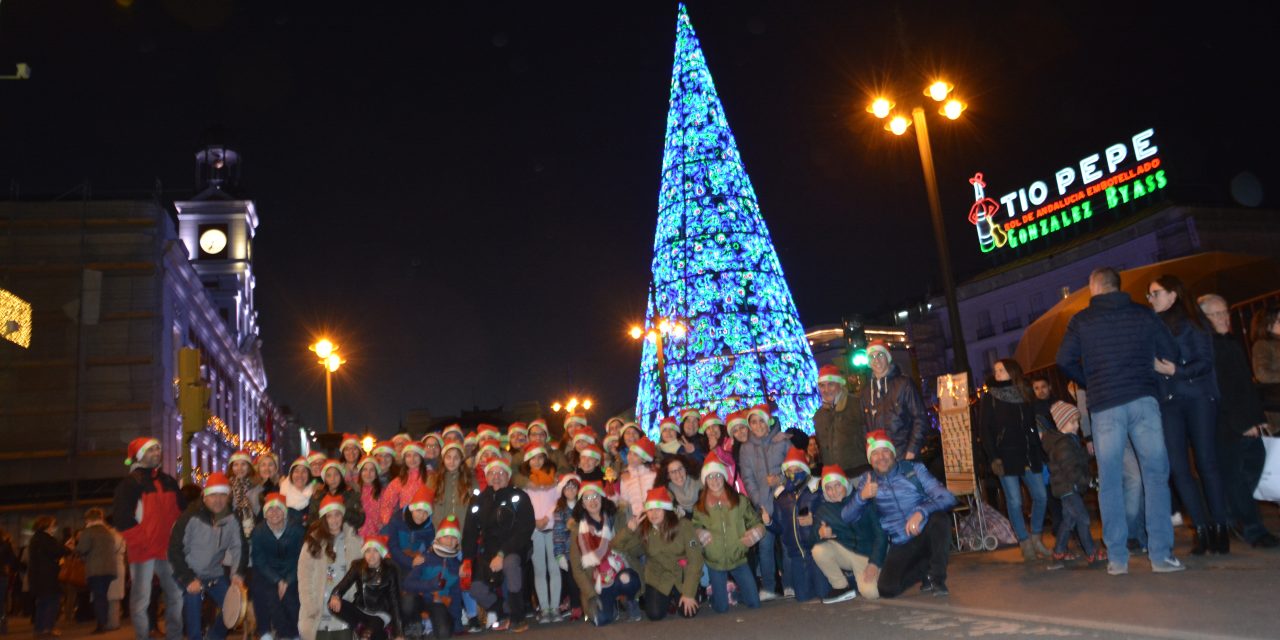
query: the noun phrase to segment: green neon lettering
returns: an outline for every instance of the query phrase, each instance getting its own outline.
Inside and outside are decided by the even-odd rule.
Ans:
[[[1150,175],[1147,175],[1144,180],[1146,185],[1146,189],[1149,193],[1157,190],[1154,177]]]
[[[1018,243],[1021,244],[1025,244],[1028,240],[1028,233],[1026,227],[1021,227],[1017,229]]]
[[[1032,223],[1027,229],[1027,236],[1029,240],[1034,240],[1038,239],[1039,235],[1038,230],[1038,226]]]
[[[1157,184],[1157,188],[1161,189],[1165,188],[1167,183],[1164,170],[1160,170],[1156,172],[1155,176]]]
[[[1058,219],[1059,218],[1055,216],[1048,219],[1048,232],[1058,232],[1061,228]]]
[[[1130,194],[1129,185],[1120,185],[1118,188],[1119,192],[1124,203],[1128,203],[1130,200]]]
[[[1081,206],[1082,215],[1082,219],[1087,219],[1092,216],[1091,203],[1090,201],[1084,201]]]
[[[1113,208],[1119,204],[1119,199],[1117,195],[1117,191],[1115,187],[1108,187],[1105,191],[1105,196],[1106,194],[1108,209]]]
[[[1070,212],[1071,218],[1073,223],[1081,221],[1081,210],[1080,206],[1073,206]]]
[[[1042,219],[1039,221],[1040,233],[1041,236],[1047,236],[1049,232],[1048,219]]]
[[[1144,189],[1143,181],[1139,180],[1133,181],[1133,198],[1136,199],[1145,196],[1148,190]]]

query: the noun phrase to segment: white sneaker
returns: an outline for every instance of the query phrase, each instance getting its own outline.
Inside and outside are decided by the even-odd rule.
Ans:
[[[764,589],[759,590],[759,602],[765,602],[777,599],[780,597],[776,592],[770,590]]]
[[[260,639],[261,640],[274,640],[273,636],[270,632],[266,632],[266,633],[261,634]]]
[[[1176,527],[1184,525],[1184,521],[1181,512],[1176,512],[1172,514],[1171,519],[1172,526]]]
[[[496,612],[488,612],[486,618],[486,628],[492,629],[498,625],[498,617]]]
[[[783,593],[783,598],[794,598],[795,594],[794,589],[790,587],[785,587]]]

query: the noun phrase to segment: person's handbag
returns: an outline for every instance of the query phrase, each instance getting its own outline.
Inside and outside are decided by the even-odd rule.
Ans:
[[[84,562],[79,555],[73,553],[63,558],[58,577],[60,582],[67,584],[78,589],[82,589],[87,587],[87,581],[86,568]]]
[[[1263,434],[1260,438],[1266,450],[1266,461],[1259,482],[1253,493],[1253,497],[1258,500],[1280,503],[1280,437],[1274,437],[1268,434]]]

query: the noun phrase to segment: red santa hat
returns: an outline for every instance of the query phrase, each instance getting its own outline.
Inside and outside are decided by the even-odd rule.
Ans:
[[[279,508],[287,511],[287,502],[282,493],[274,492],[266,495],[264,501],[263,509],[264,515],[267,510],[273,508]]]
[[[416,510],[425,510],[429,515],[433,513],[434,492],[430,488],[425,485],[420,485],[414,495],[408,506],[411,511]]]
[[[457,538],[462,538],[459,524],[457,518],[452,515],[448,515],[441,523],[441,527],[436,531],[435,537],[436,541],[443,537],[450,536]]]
[[[230,483],[226,475],[221,472],[213,472],[207,477],[203,491],[203,495],[206,496],[217,494],[230,494],[231,490]]]
[[[299,457],[290,465],[289,470],[289,475],[291,475],[293,470],[298,467],[301,467],[307,470],[308,474],[310,474],[310,468],[309,461],[307,457]]]
[[[325,517],[328,513],[336,511],[345,514],[346,507],[342,497],[338,495],[328,495],[322,499],[319,507],[318,514],[321,518]]]
[[[882,352],[891,362],[892,358],[888,343],[880,339],[876,339],[869,342],[868,346],[866,350],[868,359],[873,359],[877,353]]]
[[[731,435],[739,428],[749,428],[749,422],[746,413],[740,410],[729,414],[727,424],[729,434]]]
[[[313,463],[323,463],[327,459],[325,455],[317,451],[313,451],[307,455],[305,459],[309,465]]]
[[[694,417],[695,419],[700,417],[700,413],[699,409],[690,407],[682,410],[679,414],[679,420],[681,424],[689,417]]]
[[[579,452],[579,457],[589,457],[601,462],[603,462],[603,451],[598,445],[591,443],[586,446],[583,450]]]
[[[528,426],[528,431],[531,435],[535,429],[542,431],[543,434],[549,436],[549,432],[546,421],[541,417],[530,422]]]
[[[229,457],[227,465],[229,471],[235,462],[244,462],[251,467],[253,466],[253,460],[251,452],[244,450],[238,450]]]
[[[372,449],[371,454],[374,455],[386,455],[397,456],[397,452],[393,444],[388,441],[381,441]]]
[[[840,384],[842,386],[847,386],[847,380],[845,376],[841,374],[840,370],[835,365],[827,365],[820,368],[818,374],[818,383],[828,382]]]
[[[784,473],[789,469],[795,469],[799,471],[808,472],[809,468],[805,452],[793,447],[789,449],[783,462],[781,468]]]
[[[850,488],[850,483],[842,468],[838,465],[832,464],[828,464],[823,467],[821,472],[822,476],[821,483],[824,487],[828,484],[835,482],[841,484],[847,493]]]
[[[629,450],[631,454],[640,456],[643,461],[648,462],[653,462],[657,456],[657,449],[655,444],[647,438],[642,438],[634,443]]]
[[[711,452],[706,457],[700,473],[700,480],[705,484],[708,477],[712,475],[718,474],[727,480],[728,476],[728,470],[726,466],[715,452]]]
[[[678,435],[680,431],[680,426],[676,419],[671,417],[664,417],[659,424],[659,431],[661,433],[668,430],[675,431]]]
[[[345,469],[340,461],[332,459],[328,459],[322,467],[321,472],[321,481],[329,469],[333,469],[337,471],[340,477],[345,476]]]
[[[768,405],[763,403],[750,407],[747,411],[747,415],[748,421],[751,417],[760,415],[767,424],[771,421],[771,412]]]
[[[582,500],[586,496],[592,494],[598,495],[602,499],[606,498],[606,491],[602,482],[598,481],[585,481],[581,483],[579,491],[579,500]]]
[[[884,430],[875,430],[867,434],[867,447],[866,451],[869,459],[874,450],[882,448],[886,448],[896,455],[896,449],[892,442]]]
[[[340,452],[349,447],[354,447],[359,450],[363,451],[361,443],[361,439],[358,435],[344,432],[339,449]]]
[[[572,442],[575,447],[581,441],[585,441],[588,443],[594,444],[596,441],[594,430],[588,427],[584,427],[575,430],[572,437]]]
[[[657,487],[648,491],[644,505],[644,509],[660,509],[670,511],[674,511],[674,502],[670,493],[666,487]]]
[[[521,434],[527,437],[528,435],[528,428],[524,422],[514,422],[509,425],[507,434],[509,438],[516,434]]]
[[[379,554],[382,557],[386,557],[389,555],[388,544],[389,538],[386,536],[375,535],[364,537],[364,541],[362,547],[362,553],[372,550]]]
[[[522,451],[524,460],[527,461],[539,455],[547,456],[547,450],[544,444],[536,443],[530,443],[524,447]]]
[[[464,431],[459,424],[452,424],[445,427],[441,432],[442,438],[447,440],[455,436],[460,442],[465,436]]]
[[[446,443],[441,451],[441,458],[443,459],[444,455],[451,450],[456,450],[461,458],[465,460],[466,454],[463,445],[456,441]]]
[[[495,470],[501,470],[506,472],[509,476],[511,473],[511,468],[509,463],[503,458],[499,456],[490,461],[485,465],[484,470],[486,475]]]
[[[159,440],[149,437],[139,437],[131,441],[127,450],[126,466],[132,466],[140,461],[140,459],[152,446],[157,447],[161,444]]]
[[[725,424],[724,420],[720,418],[718,414],[714,412],[710,412],[702,418],[699,425],[698,432],[704,434],[709,427],[714,424],[718,424],[723,428]]]

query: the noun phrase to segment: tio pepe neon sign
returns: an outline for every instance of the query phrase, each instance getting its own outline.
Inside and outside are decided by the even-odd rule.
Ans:
[[[1014,248],[1047,236],[1092,217],[1104,205],[1109,210],[1165,188],[1167,181],[1153,138],[1154,130],[1148,129],[1135,135],[1126,143],[1118,143],[1055,172],[1056,199],[1049,201],[1050,185],[1042,180],[1000,197],[998,202],[985,194],[986,182],[981,172],[968,181],[973,185],[975,197],[969,213],[969,222],[975,225],[981,251],[987,253],[1003,248]],[[1092,197],[1102,193],[1106,201],[1095,203]]]

